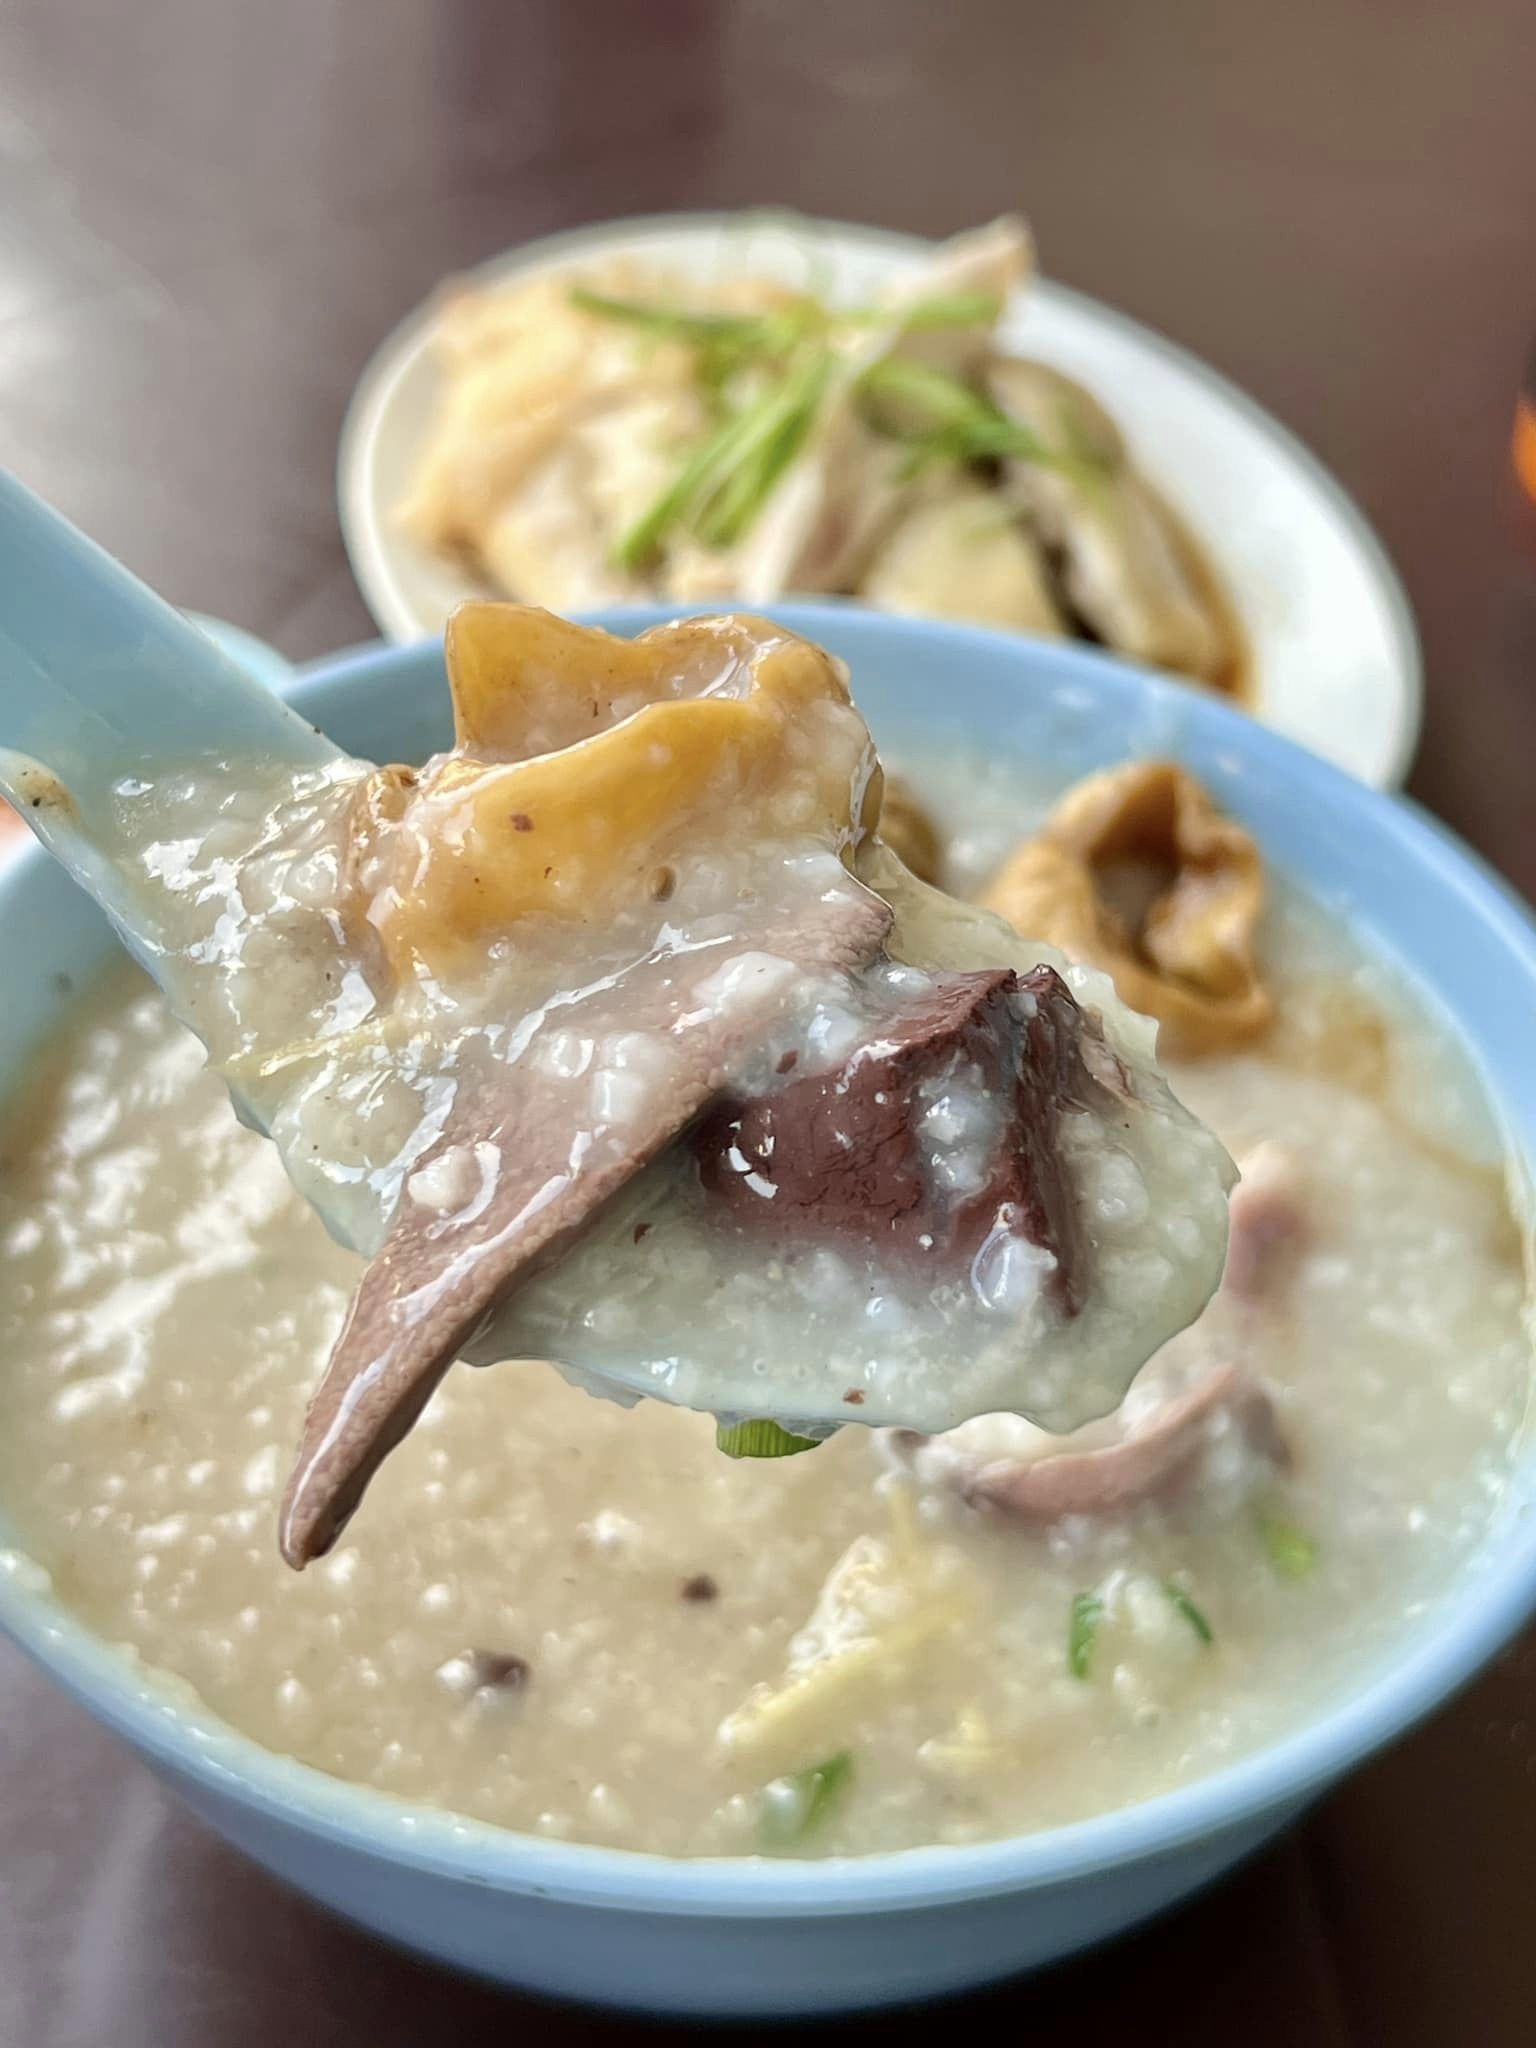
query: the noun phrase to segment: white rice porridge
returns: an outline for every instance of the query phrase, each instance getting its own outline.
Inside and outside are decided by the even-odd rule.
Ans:
[[[236,1124],[198,1046],[142,982],[113,981],[53,1048],[5,1142],[0,1185],[0,1495],[20,1545],[89,1627],[259,1741],[340,1777],[522,1830],[678,1855],[869,1852],[1037,1829],[1142,1800],[1281,1735],[1352,1684],[1448,1587],[1499,1511],[1531,1381],[1520,1246],[1472,1077],[1392,976],[1352,951],[1316,911],[1285,901],[1265,929],[1268,978],[1304,1028],[1170,1072],[1179,1095],[1248,1170],[1251,1237],[1212,1306],[1144,1369],[1121,1416],[1056,1445],[1016,1418],[984,1418],[938,1439],[849,1426],[810,1453],[758,1463],[721,1458],[709,1418],[646,1402],[631,1410],[591,1399],[544,1365],[456,1368],[380,1475],[340,1547],[300,1577],[283,1567],[273,1534],[286,1457],[359,1269],[292,1192],[275,1150]],[[930,779],[969,792],[963,879],[973,884],[1021,825],[1018,792],[958,761]],[[937,1106],[930,1135],[964,1173],[965,1102]],[[1378,1058],[1330,1021],[1341,988],[1352,1020],[1376,1011]],[[531,1327],[568,1309],[548,1288],[527,1307]],[[1139,1192],[1103,1184],[1105,1212]]]

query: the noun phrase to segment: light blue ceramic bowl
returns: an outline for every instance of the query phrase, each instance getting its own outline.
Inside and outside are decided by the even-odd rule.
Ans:
[[[693,2012],[784,2014],[914,1999],[1042,1963],[1125,1928],[1211,1880],[1270,1836],[1339,1775],[1444,1699],[1513,1634],[1536,1606],[1536,1461],[1527,1460],[1510,1509],[1443,1603],[1321,1719],[1224,1771],[1127,1811],[1026,1838],[844,1862],[678,1862],[522,1837],[402,1805],[276,1758],[155,1689],[61,1611],[25,1563],[0,1574],[0,1618],[17,1640],[233,1842],[295,1886],[388,1937],[496,1978],[586,1999]],[[1518,1157],[1536,1154],[1536,930],[1508,891],[1445,833],[1402,803],[1372,793],[1214,701],[1079,650],[838,607],[784,606],[782,618],[847,657],[876,734],[913,759],[924,742],[980,744],[1068,779],[1126,756],[1169,753],[1187,762],[1256,833],[1272,862],[1416,972],[1490,1078]],[[86,978],[110,950],[101,920],[39,853],[0,875],[0,954],[9,964],[0,1014],[0,1080],[17,1086],[25,1057],[60,1015],[60,977]],[[418,758],[449,736],[439,648],[426,646],[353,653],[299,681],[295,700],[345,747],[375,758]],[[628,630],[660,615],[632,609],[604,619]]]

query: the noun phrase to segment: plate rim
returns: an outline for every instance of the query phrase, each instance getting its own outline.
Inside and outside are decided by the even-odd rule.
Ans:
[[[420,617],[408,609],[388,566],[390,555],[372,480],[380,424],[407,367],[414,362],[436,315],[438,289],[451,276],[483,283],[519,274],[572,252],[650,233],[717,232],[756,218],[766,225],[805,224],[828,236],[911,256],[936,247],[936,239],[910,231],[773,208],[662,211],[582,223],[521,242],[445,277],[384,335],[366,359],[350,394],[338,437],[335,484],[338,521],[348,563],[367,609],[384,638],[400,645],[422,637]],[[1406,784],[1422,739],[1426,699],[1422,645],[1408,592],[1390,552],[1354,495],[1303,438],[1242,386],[1183,343],[1094,295],[1039,274],[1030,283],[1030,295],[1086,317],[1155,353],[1237,414],[1289,464],[1334,515],[1382,605],[1401,704],[1395,735],[1371,785],[1395,791]]]

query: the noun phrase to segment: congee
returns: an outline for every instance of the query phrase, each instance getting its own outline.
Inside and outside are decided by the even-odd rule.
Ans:
[[[447,1372],[337,1546],[294,1574],[273,1539],[288,1456],[359,1279],[360,1255],[330,1238],[261,1137],[239,1126],[197,1039],[127,969],[88,998],[42,1058],[5,1135],[0,1190],[0,1493],[25,1569],[145,1671],[274,1749],[359,1784],[533,1833],[678,1855],[863,1853],[1030,1831],[1149,1798],[1283,1734],[1361,1680],[1384,1649],[1441,1599],[1501,1507],[1530,1384],[1522,1242],[1489,1105],[1425,995],[1363,946],[1342,917],[1266,876],[1262,848],[1172,764],[1134,763],[1060,794],[1018,762],[916,748],[859,877],[925,945],[877,946],[848,981],[792,959],[803,996],[753,1023],[764,1054],[594,1211],[592,1231],[508,1299],[516,1347],[581,1362],[632,1359],[670,1322],[693,1346],[687,1366],[834,1390],[843,1427],[793,1456],[723,1457],[712,1414],[592,1398],[570,1373],[529,1361]],[[1059,1338],[1099,1291],[1122,1365],[1136,1327],[1164,1338],[1121,1402],[1104,1369],[1083,1426],[1049,1401],[986,1400],[987,1232],[967,1245],[966,1302],[930,1300],[918,1227],[896,1260],[853,1232],[761,1226],[746,1178],[793,1190],[853,1050],[888,1040],[957,973],[997,982],[935,1032],[936,1064],[881,1051],[877,1092],[900,1092],[929,1215],[986,1195],[1032,1027],[1050,1018],[1053,1116],[1033,1122],[1032,1188],[1060,1166],[1051,1218],[992,1251],[995,1281],[1064,1371]],[[363,1118],[351,1191],[388,1156],[393,1202],[465,1207],[480,1186],[472,1148],[458,1167],[397,1161],[382,1097],[377,1147]],[[174,831],[174,790],[141,847],[180,844],[193,925],[221,853]],[[1221,1285],[1197,1317],[1199,1279],[1228,1152],[1239,1166]],[[965,1384],[958,1413],[908,1398],[924,1351]],[[713,882],[676,857],[663,897],[705,917]],[[238,1005],[198,1022],[238,1086]],[[320,1112],[309,1051],[272,1122]],[[555,1037],[544,1046],[553,1090],[596,1056]],[[611,1093],[654,1056],[635,1046],[601,1054]],[[909,876],[898,855],[987,912],[947,907]],[[314,902],[329,888],[320,827],[303,858]],[[842,893],[849,867],[835,846],[808,894]],[[1157,1022],[1168,1094],[1127,1006]],[[250,931],[300,884],[250,894]],[[1079,1314],[1066,1313],[1072,1257],[1081,1257]],[[726,1413],[772,1415],[732,1387]]]

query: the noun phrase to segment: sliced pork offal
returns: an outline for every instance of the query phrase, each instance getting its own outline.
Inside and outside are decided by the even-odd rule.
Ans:
[[[747,1100],[726,1096],[702,1120],[690,1141],[704,1187],[743,1227],[785,1247],[819,1241],[895,1256],[940,1274],[1017,1241],[1049,1259],[1045,1285],[1065,1316],[1079,1313],[1089,1281],[1083,1226],[1057,1141],[1060,1118],[1092,1099],[1106,1101],[1129,1085],[1116,1062],[1113,1081],[1092,1075],[1083,1048],[1089,1024],[1054,969],[1043,966],[1022,977],[1006,968],[937,977],[874,1021],[869,1037],[838,1065],[818,1074],[793,1072],[778,1089]]]
[[[383,1458],[408,1431],[443,1375],[535,1262],[559,1256],[609,1201],[713,1100],[782,1016],[789,976],[850,972],[876,956],[892,924],[888,906],[852,882],[834,889],[818,878],[800,901],[743,921],[747,954],[730,945],[655,952],[604,985],[560,1006],[520,1059],[500,1061],[488,1047],[471,1054],[443,1129],[408,1177],[387,1238],[365,1272],[307,1417],[282,1512],[281,1541],[287,1561],[299,1565],[331,1546]]]
[[[1238,1461],[1240,1482],[1287,1468],[1292,1454],[1268,1392],[1239,1366],[1226,1361],[1210,1368],[1190,1384],[1156,1398],[1142,1417],[1101,1441],[1081,1443],[1055,1438],[1010,1415],[982,1418],[941,1437],[927,1438],[913,1432],[892,1431],[886,1441],[892,1458],[926,1485],[944,1486],[972,1507],[1000,1513],[1025,1525],[1043,1526],[1069,1518],[1114,1516],[1169,1500],[1194,1484],[1214,1456]]]
[[[771,622],[739,615],[684,621],[626,641],[517,606],[472,605],[456,615],[446,641],[456,745],[416,770],[343,762],[300,788],[263,790],[236,814],[193,777],[131,799],[123,853],[163,896],[165,942],[187,958],[188,1017],[277,1142],[296,1185],[369,1262],[306,1423],[282,1517],[282,1547],[296,1565],[328,1546],[452,1362],[547,1358],[584,1388],[626,1402],[649,1396],[735,1421],[770,1419],[811,1440],[854,1421],[933,1433],[1001,1408],[1060,1432],[1112,1411],[1148,1355],[1198,1314],[1220,1277],[1232,1166],[1219,1142],[1178,1104],[1155,1067],[1152,1028],[1123,1007],[1107,977],[916,881],[880,841],[881,769],[839,663]]]

